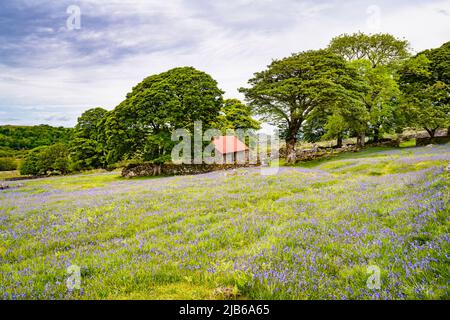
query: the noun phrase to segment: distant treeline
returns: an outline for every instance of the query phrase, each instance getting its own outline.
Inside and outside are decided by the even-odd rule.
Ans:
[[[202,121],[203,130],[214,128],[222,135],[229,129],[260,129],[260,124],[254,116],[277,127],[286,144],[286,163],[296,163],[296,146],[298,141],[314,142],[335,139],[337,147],[341,147],[345,138],[356,138],[359,147],[364,147],[366,140],[377,143],[388,135],[400,134],[406,129],[423,129],[433,138],[439,129],[450,129],[450,43],[415,54],[411,52],[409,42],[389,34],[359,34],[344,34],[332,39],[326,48],[299,52],[273,61],[264,69],[255,73],[246,86],[238,89],[245,96],[245,103],[235,99],[225,99],[217,82],[211,75],[191,67],[179,67],[157,74],[152,74],[133,87],[124,100],[112,110],[95,107],[85,111],[79,118],[74,129],[56,128],[48,126],[24,127],[0,126],[0,153],[4,147],[13,152],[32,148],[24,157],[14,155],[15,160],[23,158],[24,162],[18,164],[23,175],[63,174],[87,169],[114,168],[132,162],[170,163],[173,146],[179,142],[171,140],[173,129],[183,128],[193,135],[195,121]],[[5,158],[3,168],[11,168],[14,161]]]
[[[27,150],[42,146],[47,146],[62,142],[66,143],[71,140],[73,133],[73,128],[53,127],[48,125],[26,126],[19,126],[5,125],[0,127],[0,149],[6,149],[8,148],[16,150]]]

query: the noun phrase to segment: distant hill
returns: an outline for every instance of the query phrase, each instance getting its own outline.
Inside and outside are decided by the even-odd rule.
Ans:
[[[0,128],[0,148],[10,148],[16,150],[32,149],[39,146],[51,145],[60,142],[67,142],[71,140],[73,132],[73,128],[53,127],[48,125],[26,126],[2,125]]]

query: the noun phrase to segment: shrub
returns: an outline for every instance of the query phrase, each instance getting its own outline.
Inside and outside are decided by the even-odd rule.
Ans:
[[[39,147],[32,150],[28,155],[20,169],[20,173],[23,175],[44,175],[65,174],[71,172],[73,167],[69,155],[68,147],[64,144],[57,144],[46,147]]]
[[[14,158],[0,158],[0,171],[12,171],[17,169],[17,164]]]
[[[7,158],[14,157],[15,150],[5,147],[0,147],[0,158]]]
[[[42,166],[40,163],[40,154],[42,150],[46,148],[47,147],[37,147],[29,152],[25,160],[22,164],[20,168],[20,174],[23,175],[39,175],[40,171],[40,169]]]

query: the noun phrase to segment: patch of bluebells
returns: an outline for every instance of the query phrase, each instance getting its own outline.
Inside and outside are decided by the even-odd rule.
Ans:
[[[376,299],[449,298],[449,281],[448,264],[450,260],[449,215],[449,175],[443,169],[450,159],[450,145],[379,152],[381,157],[352,159],[350,164],[327,170],[326,166],[313,169],[282,167],[276,176],[261,176],[257,168],[248,169],[245,176],[228,176],[218,172],[195,176],[131,180],[111,179],[111,173],[73,177],[87,186],[80,187],[75,183],[58,183],[68,177],[25,182],[23,187],[0,193],[0,298],[5,299],[47,299],[114,298],[121,294],[189,280],[190,285],[207,286],[212,293],[215,286],[237,286],[243,295],[250,298],[287,299]],[[370,162],[373,167],[393,160],[399,168],[398,172],[380,175],[348,170]],[[82,289],[69,292],[65,284],[68,265],[82,266]],[[378,266],[381,271],[381,289],[368,289],[368,265]],[[427,167],[416,169],[415,164],[426,162]],[[103,182],[88,187],[97,180]]]

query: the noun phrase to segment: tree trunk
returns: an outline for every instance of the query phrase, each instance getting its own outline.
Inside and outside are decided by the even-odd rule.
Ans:
[[[379,135],[380,137],[380,131],[378,127],[375,127],[374,130],[373,142],[377,143],[377,141],[378,143],[380,139]]]
[[[436,129],[431,129],[425,128],[426,132],[427,131],[431,138],[434,138],[434,134],[435,136]]]
[[[286,162],[289,164],[294,164],[296,161],[296,150],[295,148],[297,140],[296,137],[291,137],[286,140]]]
[[[360,147],[364,147],[365,145],[365,133],[360,133],[357,137],[357,146]]]
[[[342,135],[340,132],[337,136],[337,146],[335,147],[340,148],[341,148],[343,144],[343,140]]]

